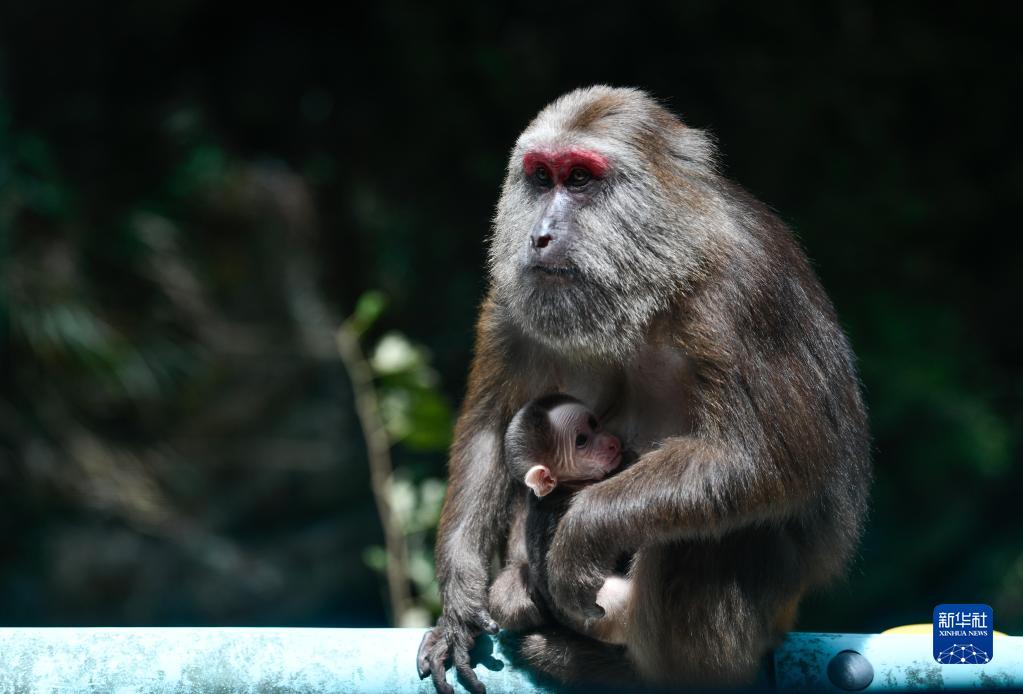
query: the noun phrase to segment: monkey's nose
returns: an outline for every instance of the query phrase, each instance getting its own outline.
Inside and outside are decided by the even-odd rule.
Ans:
[[[607,448],[609,452],[613,454],[618,453],[621,449],[621,445],[619,441],[616,437],[610,437],[607,444]]]
[[[553,240],[553,236],[547,232],[536,236],[531,236],[531,244],[534,249],[542,249],[547,247]]]

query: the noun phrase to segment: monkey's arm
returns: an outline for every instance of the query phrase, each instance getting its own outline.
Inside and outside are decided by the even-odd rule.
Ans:
[[[669,541],[700,537],[719,537],[743,526],[784,522],[832,496],[860,486],[854,479],[859,463],[850,452],[861,445],[835,424],[863,414],[858,398],[829,383],[811,369],[791,370],[784,368],[788,355],[778,355],[763,367],[744,365],[711,374],[703,383],[698,425],[692,434],[668,438],[622,473],[578,493],[556,532],[549,556],[549,586],[556,605],[571,614],[600,616],[595,597],[619,553]],[[859,410],[852,415],[835,409]]]
[[[786,488],[782,478],[755,469],[741,470],[734,462],[745,454],[688,436],[667,440],[660,448],[641,457],[635,465],[615,477],[579,493],[558,529],[549,554],[549,587],[556,606],[570,614],[600,617],[604,613],[596,603],[596,595],[621,552],[688,537],[719,536],[742,525],[783,517],[797,503],[805,488],[798,481],[793,488]]]
[[[445,677],[446,662],[450,661],[473,691],[485,691],[469,664],[469,654],[480,632],[496,633],[499,627],[489,614],[487,603],[488,573],[489,561],[507,527],[511,488],[500,462],[500,438],[495,430],[484,429],[470,436],[457,439],[452,451],[448,491],[438,531],[435,555],[442,602],[442,614],[435,628],[425,636],[418,653],[417,665],[420,676],[431,675],[438,692],[454,692]]]
[[[480,632],[496,633],[499,627],[488,612],[487,598],[489,562],[499,544],[507,535],[516,490],[504,466],[501,455],[503,433],[510,415],[508,402],[513,396],[503,379],[503,348],[488,332],[490,305],[484,304],[465,401],[457,424],[449,461],[449,482],[437,536],[435,555],[442,602],[442,613],[435,628],[426,634],[418,650],[417,665],[420,677],[431,675],[438,692],[454,692],[445,677],[446,662],[452,662],[466,685],[474,692],[486,691],[469,664],[469,652]]]

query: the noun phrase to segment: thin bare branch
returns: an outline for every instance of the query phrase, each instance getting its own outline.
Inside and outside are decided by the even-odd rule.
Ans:
[[[387,558],[386,572],[392,617],[392,621],[397,625],[411,604],[406,540],[391,507],[389,490],[393,471],[393,466],[390,453],[391,443],[380,415],[379,403],[373,381],[371,368],[360,346],[358,334],[346,321],[336,332],[337,348],[351,381],[357,414],[365,439],[371,476],[371,485],[384,533]]]

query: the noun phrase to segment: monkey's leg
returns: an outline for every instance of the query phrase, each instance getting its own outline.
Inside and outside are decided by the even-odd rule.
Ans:
[[[551,625],[539,630],[523,635],[519,645],[519,653],[529,666],[543,674],[567,684],[591,684],[609,686],[636,685],[635,671],[627,658],[624,647],[605,643],[583,636],[565,627]]]
[[[528,565],[524,562],[511,562],[498,575],[489,591],[489,607],[492,616],[502,628],[514,631],[522,631],[540,626],[545,621],[543,613],[531,597],[528,588]]]
[[[748,686],[754,683],[762,667],[764,654],[773,644],[773,616],[781,605],[782,587],[742,573],[743,561],[751,561],[752,552],[741,552],[742,546],[726,541],[718,543],[680,544],[646,548],[637,554],[630,577],[633,584],[631,618],[626,629],[626,641],[629,654],[644,681],[654,685],[700,687]]]

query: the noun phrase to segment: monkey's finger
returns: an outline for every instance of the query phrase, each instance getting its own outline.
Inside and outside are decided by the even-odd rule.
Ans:
[[[434,651],[429,664],[431,677],[436,690],[440,694],[454,694],[454,688],[446,681],[446,669],[445,664],[446,654],[443,649],[438,649]]]
[[[480,610],[480,611],[477,617],[478,627],[484,632],[491,635],[495,634],[501,629],[497,623],[489,614],[486,610]]]
[[[467,651],[456,647],[453,657],[454,666],[457,673],[461,679],[464,686],[471,692],[475,694],[486,694],[486,687],[479,679],[471,666],[469,656]]]
[[[437,639],[436,632],[434,628],[425,633],[418,649],[417,656],[417,671],[420,679],[424,679],[431,671],[429,658]]]

